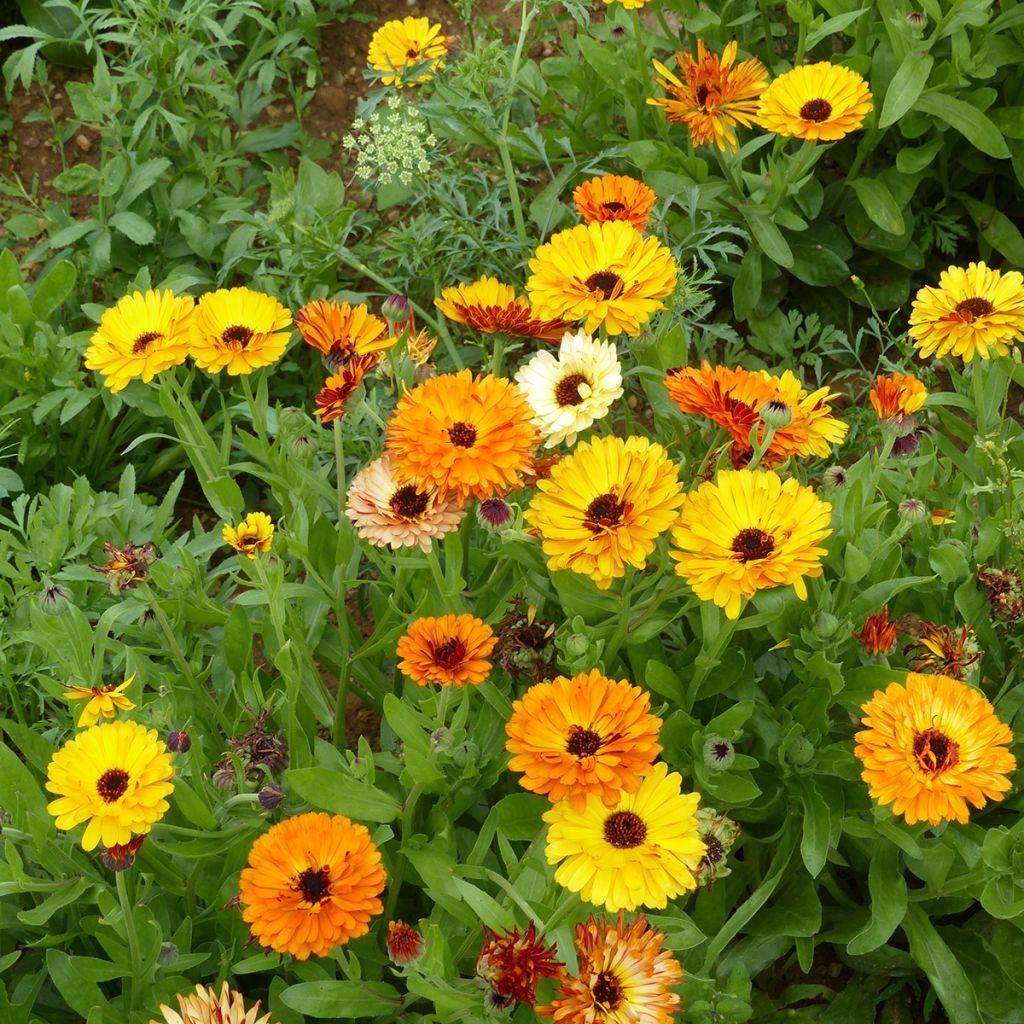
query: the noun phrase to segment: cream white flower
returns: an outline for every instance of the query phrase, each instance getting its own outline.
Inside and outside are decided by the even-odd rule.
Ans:
[[[623,395],[621,368],[614,343],[596,341],[584,329],[574,334],[566,332],[560,344],[557,359],[550,351],[540,351],[518,371],[515,378],[534,412],[533,424],[538,427],[545,439],[544,446],[550,448],[560,443],[575,444],[578,434],[607,414],[613,402]]]
[[[421,489],[414,483],[401,483],[395,477],[393,463],[389,455],[384,455],[357,473],[349,487],[346,514],[353,523],[359,536],[375,546],[397,548],[418,546],[425,552],[429,551],[433,540],[457,529],[466,513],[454,495],[439,500],[435,487],[428,486]]]

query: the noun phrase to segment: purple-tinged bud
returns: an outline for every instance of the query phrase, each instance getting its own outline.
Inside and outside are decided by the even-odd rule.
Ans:
[[[908,457],[916,454],[920,446],[920,430],[914,429],[909,432],[896,438],[893,444],[892,453],[893,457]]]
[[[510,505],[500,498],[494,497],[482,500],[477,506],[477,519],[486,528],[491,531],[497,532],[510,525],[513,519],[513,511]]]
[[[283,789],[278,785],[274,783],[269,783],[258,792],[258,801],[266,810],[274,810],[283,802],[285,795]]]
[[[391,323],[402,322],[409,319],[411,312],[411,307],[409,299],[402,295],[391,295],[382,303],[381,310],[382,316]]]
[[[182,730],[170,732],[166,740],[166,746],[169,752],[174,753],[187,753],[192,744],[189,734]]]

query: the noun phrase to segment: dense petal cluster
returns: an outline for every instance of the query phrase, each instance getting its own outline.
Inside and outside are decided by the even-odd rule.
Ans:
[[[517,295],[514,288],[491,277],[486,276],[476,281],[443,288],[441,297],[435,300],[435,304],[448,319],[485,334],[501,334],[511,337],[535,339],[555,344],[563,335],[572,322],[561,318],[542,319],[534,310],[526,297]]]
[[[537,936],[535,923],[531,921],[526,931],[522,935],[516,927],[499,935],[485,926],[484,931],[484,943],[477,960],[476,974],[489,984],[496,1004],[501,1007],[509,1007],[518,1002],[531,1006],[535,1005],[538,983],[542,977],[560,977],[564,965],[555,959],[557,945],[545,947],[543,939]]]
[[[927,399],[927,391],[923,383],[912,375],[904,375],[896,373],[889,375],[877,375],[869,392],[869,400],[877,416],[882,423],[900,430],[911,420],[912,415],[923,407]]]
[[[117,685],[87,687],[74,685],[62,694],[67,700],[87,700],[77,723],[80,728],[86,728],[95,725],[101,716],[105,718],[115,718],[117,710],[131,711],[137,706],[123,693],[136,677],[134,673],[122,683]]]
[[[225,369],[229,375],[250,374],[254,369],[272,364],[282,356],[290,337],[288,329],[292,322],[292,314],[273,297],[244,287],[228,288],[204,294],[196,307],[193,322],[191,353],[197,366],[211,373],[217,373]]]
[[[384,319],[370,313],[365,303],[353,306],[346,302],[318,298],[305,304],[296,312],[295,323],[304,341],[320,353],[329,366],[336,369],[350,363],[358,356],[379,356],[397,343],[397,339],[388,332],[388,325]]]
[[[763,128],[780,135],[791,136],[811,141],[835,141],[860,128],[866,116],[873,108],[872,97],[867,83],[861,75],[841,65],[824,62],[799,66],[773,80],[761,97],[756,120]]]
[[[401,19],[390,20],[378,28],[372,36],[367,56],[367,64],[382,74],[381,83],[399,88],[428,81],[436,71],[444,67],[443,59],[448,49],[448,39],[443,35],[441,24],[431,24],[429,18],[408,16]],[[405,72],[413,68],[420,72],[413,77]]]
[[[177,995],[178,1007],[177,1011],[164,1004],[160,1008],[164,1018],[164,1024],[270,1024],[271,1016],[269,1012],[258,1018],[260,1004],[259,1000],[247,1010],[241,993],[229,989],[228,982],[224,980],[219,996],[214,988],[197,985],[195,992],[187,995]],[[155,1020],[149,1024],[159,1024]]]
[[[262,512],[252,512],[236,527],[226,524],[222,527],[222,539],[238,552],[251,560],[255,560],[260,553],[268,553],[271,549],[275,527],[269,515]]]
[[[444,686],[462,686],[483,682],[490,673],[492,665],[487,659],[497,642],[492,630],[481,620],[469,614],[456,615],[450,614],[439,617],[425,617],[415,620],[398,642],[396,656],[402,659],[398,666],[401,672],[422,687],[432,683]]]
[[[629,176],[605,174],[585,181],[574,190],[573,200],[577,210],[586,223],[610,221],[624,221],[629,223],[638,231],[643,232],[646,228],[652,210],[657,200],[657,194],[642,182]]]

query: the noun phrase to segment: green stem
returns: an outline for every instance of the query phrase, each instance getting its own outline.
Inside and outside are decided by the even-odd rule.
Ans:
[[[691,712],[699,696],[700,687],[709,674],[720,662],[721,656],[733,634],[739,620],[726,617],[710,647],[705,647],[702,637],[702,649],[695,663],[693,672],[687,686],[685,710]]]
[[[128,978],[128,1000],[130,1012],[134,1012],[137,1004],[137,987],[141,982],[141,958],[139,952],[139,942],[136,930],[132,906],[128,896],[124,871],[117,871],[115,875],[115,882],[123,918],[130,958],[131,972]]]
[[[529,245],[515,171],[504,135],[502,134],[497,141],[497,147],[506,179],[517,236],[524,249]]]
[[[885,430],[883,437],[883,445],[874,468],[864,499],[869,502],[873,500],[885,465],[892,452],[897,435],[893,430]]]
[[[405,802],[401,818],[401,839],[403,847],[413,835],[414,819],[416,807],[424,788],[422,784],[416,783],[411,790]],[[404,854],[400,850],[395,867],[390,880],[384,912],[384,921],[392,921],[403,878],[405,862]]]
[[[241,374],[240,381],[244,395],[249,406],[252,422],[258,438],[263,446],[267,455],[268,446],[264,411],[258,407],[252,389],[248,374]]]
[[[550,916],[539,930],[541,935],[545,935],[562,922],[571,910],[578,906],[580,901],[577,895],[570,891],[566,891]]]
[[[517,235],[524,248],[529,245],[516,176],[507,144],[508,132],[511,116],[514,88],[519,75],[521,61],[527,34],[533,15],[529,0],[523,0],[519,33],[509,72],[508,93],[505,102],[505,109],[496,138],[496,144],[506,178]]]
[[[341,419],[334,419],[333,424],[333,430],[334,450],[336,467],[337,506],[339,525],[344,514],[345,504],[346,476],[344,456],[344,445]]]
[[[624,579],[620,603],[619,618],[614,631],[603,653],[602,659],[606,671],[611,671],[612,661],[617,655],[628,633],[631,608],[630,599],[633,581],[633,575],[627,567],[627,574]]]
[[[789,161],[787,171],[781,175],[771,192],[768,203],[769,215],[774,213],[785,198],[788,193],[790,186],[800,181],[813,167],[828,146],[822,147],[813,141],[805,140],[801,149]]]

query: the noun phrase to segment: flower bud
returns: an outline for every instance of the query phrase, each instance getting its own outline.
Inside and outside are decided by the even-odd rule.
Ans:
[[[928,511],[924,503],[917,499],[909,498],[899,504],[899,515],[905,521],[912,524],[918,524],[924,522],[928,517]]]
[[[795,766],[806,766],[813,760],[815,751],[814,745],[804,736],[797,736],[792,739],[786,748],[786,759]]]
[[[192,743],[191,739],[188,733],[182,730],[169,733],[166,740],[166,746],[168,751],[172,753],[187,753],[191,747]]]
[[[780,400],[772,399],[763,403],[758,410],[759,417],[766,426],[776,430],[784,428],[789,425],[793,417],[792,410],[788,404]]]
[[[179,953],[178,947],[172,942],[165,942],[161,944],[158,956],[158,961],[161,965],[166,966],[171,964],[178,959]]]
[[[391,295],[382,303],[381,310],[382,316],[391,323],[404,321],[410,319],[411,307],[409,299],[402,295]]]
[[[565,638],[563,647],[566,658],[573,659],[584,657],[591,648],[591,643],[590,638],[583,634],[579,633],[574,633]]]
[[[269,783],[259,791],[257,798],[262,807],[268,810],[272,810],[276,808],[283,802],[285,794],[281,787],[274,783]]]
[[[832,487],[839,489],[846,487],[848,483],[848,475],[845,469],[840,466],[831,466],[824,472],[822,480],[823,485]]]
[[[920,431],[913,428],[910,432],[897,436],[893,443],[892,450],[892,455],[897,458],[902,457],[908,457],[916,454],[920,446]]]
[[[127,844],[116,844],[110,847],[103,847],[100,853],[101,860],[108,869],[117,873],[130,869],[134,864],[139,850],[146,837],[145,835],[133,837]]]
[[[424,943],[422,936],[416,928],[402,921],[389,921],[386,942],[389,957],[396,965],[403,966],[413,963],[419,958],[423,951]]]
[[[479,502],[477,509],[477,519],[489,532],[497,532],[509,526],[513,519],[513,511],[510,505],[500,498],[492,497]]]
[[[732,764],[735,758],[735,752],[733,744],[727,739],[717,734],[710,734],[706,739],[703,749],[703,756],[705,764],[714,771],[726,771]]]
[[[826,640],[834,636],[839,629],[840,625],[838,618],[832,613],[825,611],[820,611],[815,614],[814,632],[818,639]]]
[[[51,584],[44,589],[41,594],[39,600],[40,605],[44,611],[50,614],[58,613],[62,611],[64,606],[69,602],[69,592],[64,588],[57,584]]]
[[[922,11],[912,11],[906,15],[906,23],[911,30],[918,33],[923,32],[927,26],[928,22],[928,17],[926,13]]]

